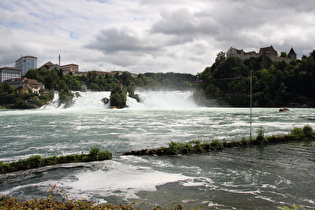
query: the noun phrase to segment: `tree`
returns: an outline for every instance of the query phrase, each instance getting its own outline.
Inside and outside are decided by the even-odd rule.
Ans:
[[[284,58],[288,57],[286,52],[281,52],[280,55],[280,57],[284,57]]]
[[[225,60],[226,56],[225,58],[225,52],[221,51],[217,54],[217,56],[215,60],[216,63],[218,63],[223,60]]]

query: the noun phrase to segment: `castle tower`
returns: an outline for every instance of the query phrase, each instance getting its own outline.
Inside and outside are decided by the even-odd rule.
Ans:
[[[292,58],[290,59],[296,60],[297,55],[292,47],[291,48],[288,54],[288,58]]]

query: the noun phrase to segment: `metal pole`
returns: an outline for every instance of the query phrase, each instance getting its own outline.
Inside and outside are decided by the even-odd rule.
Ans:
[[[250,73],[250,139],[252,139],[252,104],[253,106],[252,101],[252,82],[253,70],[251,70]]]

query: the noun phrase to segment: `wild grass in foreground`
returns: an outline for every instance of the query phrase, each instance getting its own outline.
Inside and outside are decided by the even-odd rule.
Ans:
[[[302,128],[293,128],[288,135],[264,137],[265,129],[262,127],[258,130],[256,138],[248,139],[243,138],[242,140],[236,141],[222,141],[218,140],[206,141],[195,140],[183,143],[179,142],[175,142],[171,141],[168,145],[168,147],[162,147],[155,149],[146,149],[137,151],[133,151],[124,153],[124,155],[139,155],[137,156],[146,155],[160,156],[167,155],[182,155],[203,154],[211,151],[215,151],[222,150],[228,148],[239,148],[253,146],[261,146],[273,144],[285,143],[295,141],[314,140],[314,133],[312,127],[307,125]]]
[[[49,189],[50,194],[47,198],[43,198],[38,200],[34,199],[26,201],[21,201],[16,198],[5,196],[0,197],[0,209],[16,210],[25,209],[58,209],[85,210],[89,209],[102,210],[132,210],[139,209],[134,206],[135,202],[128,204],[119,204],[115,205],[109,204],[102,204],[94,205],[96,203],[84,200],[69,199],[69,195],[65,193],[64,189],[58,190],[55,185]],[[180,205],[171,208],[171,210],[182,210],[185,208]],[[151,208],[154,210],[165,210],[167,209],[160,206],[155,206]],[[57,195],[61,195],[62,199],[56,199]]]
[[[99,147],[93,147],[92,149],[91,147],[89,154],[75,154],[63,156],[58,156],[60,157],[55,156],[51,157],[43,158],[39,155],[35,155],[30,157],[26,159],[22,159],[15,162],[5,163],[4,163],[0,161],[0,174],[8,173],[13,172],[30,169],[37,168],[45,166],[67,163],[89,162],[94,161],[108,160],[112,159],[112,154],[108,151],[100,151]]]

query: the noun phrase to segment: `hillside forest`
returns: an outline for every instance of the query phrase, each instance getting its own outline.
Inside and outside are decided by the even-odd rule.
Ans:
[[[231,57],[227,59],[219,59],[210,67],[206,67],[204,71],[198,75],[197,87],[195,97],[196,100],[209,106],[225,106],[248,107],[250,103],[250,74],[252,70],[252,95],[253,105],[257,107],[292,106],[309,106],[314,107],[315,103],[315,50],[307,56],[303,56],[300,60],[291,61],[288,65],[285,61],[278,62],[274,62],[268,58],[264,59],[260,58],[251,58],[243,61],[236,57]]]

